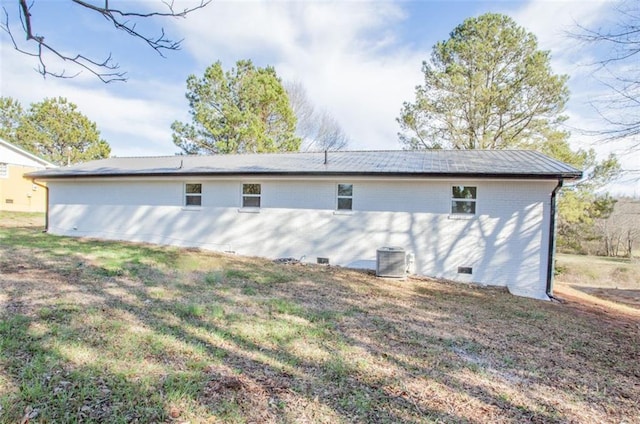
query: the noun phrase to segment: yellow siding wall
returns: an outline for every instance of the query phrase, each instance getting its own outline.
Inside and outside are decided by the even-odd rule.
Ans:
[[[36,185],[29,179],[23,177],[24,174],[30,172],[38,170],[37,168],[27,166],[7,164],[7,176],[0,176],[0,210],[9,211],[32,212],[46,212],[46,191],[43,187]]]

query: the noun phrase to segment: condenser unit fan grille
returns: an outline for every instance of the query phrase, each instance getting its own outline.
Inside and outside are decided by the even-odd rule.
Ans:
[[[404,248],[394,247],[384,247],[377,250],[376,273],[377,276],[381,277],[404,278],[406,274],[406,256]]]

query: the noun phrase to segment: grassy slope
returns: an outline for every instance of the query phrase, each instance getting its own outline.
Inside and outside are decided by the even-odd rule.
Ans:
[[[555,292],[564,298],[580,299],[594,306],[603,305],[616,310],[630,314],[640,310],[640,262],[637,258],[632,261],[625,258],[614,258],[572,255],[558,255],[556,266],[558,273]]]
[[[400,281],[378,279],[366,273],[316,266],[284,266],[257,259],[143,245],[69,239],[43,234],[35,228],[0,228],[0,422],[18,422],[29,414],[34,422],[154,422],[170,420],[200,422],[640,422],[640,346],[640,316],[604,306],[596,308],[574,301],[563,304],[514,297],[501,290],[419,279]]]

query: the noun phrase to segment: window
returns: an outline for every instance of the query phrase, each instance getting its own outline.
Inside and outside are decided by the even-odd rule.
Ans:
[[[8,177],[8,168],[6,163],[0,163],[0,178],[4,178]]]
[[[452,199],[451,214],[463,214],[472,215],[476,213],[476,205],[477,187],[469,186],[452,186]]]
[[[261,184],[242,184],[242,208],[260,208],[261,202]]]
[[[185,206],[202,206],[202,184],[187,183],[185,186]]]
[[[337,199],[337,210],[352,210],[353,202],[353,184],[338,184]]]

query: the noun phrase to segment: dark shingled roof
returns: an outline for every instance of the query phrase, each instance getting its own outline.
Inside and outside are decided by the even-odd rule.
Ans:
[[[95,177],[165,176],[220,176],[243,175],[259,176],[263,175],[284,176],[371,176],[462,177],[550,179],[576,179],[582,177],[582,172],[566,164],[534,151],[498,150],[428,150],[420,151],[328,151],[326,164],[324,152],[302,153],[239,154],[233,155],[145,157],[127,157],[98,160],[72,166],[33,172],[26,176],[44,179]]]

